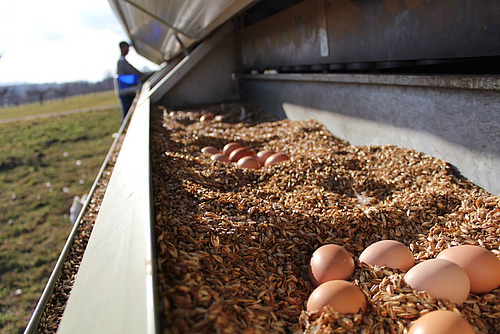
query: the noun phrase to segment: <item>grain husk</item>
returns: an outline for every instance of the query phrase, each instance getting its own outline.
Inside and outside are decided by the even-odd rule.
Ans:
[[[453,245],[472,244],[487,248],[500,257],[500,200],[467,180],[458,177],[448,163],[415,150],[393,146],[356,146],[336,137],[315,120],[278,120],[250,105],[224,104],[203,107],[217,115],[211,122],[200,122],[201,109],[170,110],[161,106],[153,109],[151,138],[155,227],[161,329],[166,333],[406,333],[412,321],[433,310],[448,309],[461,314],[474,328],[477,333],[500,333],[500,288],[481,296],[471,294],[461,306],[413,290],[405,284],[403,271],[357,263],[358,256],[370,244],[383,239],[397,240],[408,246],[414,254],[417,263],[434,257],[442,250]],[[356,261],[356,270],[349,280],[360,287],[368,300],[365,314],[342,314],[328,307],[321,312],[305,312],[306,301],[313,289],[308,277],[308,264],[311,254],[320,246],[329,243],[341,245],[351,253]],[[268,149],[287,154],[291,159],[275,165],[254,170],[238,168],[235,164],[211,160],[209,156],[199,153],[204,146],[222,147],[233,140],[257,152]]]

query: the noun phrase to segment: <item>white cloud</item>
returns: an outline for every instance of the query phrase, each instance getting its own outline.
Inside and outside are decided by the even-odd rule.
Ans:
[[[115,17],[106,0],[71,1],[65,0],[18,0],[16,1],[0,1],[0,31],[8,33],[0,35],[0,53],[4,53],[0,61],[0,84],[16,81],[33,83],[50,82],[65,82],[81,80],[96,81],[103,79],[106,73],[114,72],[119,53],[118,42],[128,38]],[[128,59],[133,65],[140,69],[146,66],[157,68],[154,64],[139,56],[132,49]]]

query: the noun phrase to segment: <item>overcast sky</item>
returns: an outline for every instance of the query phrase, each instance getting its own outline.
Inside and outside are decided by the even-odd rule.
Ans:
[[[0,0],[0,66],[0,86],[13,82],[24,83],[69,82],[81,80],[95,82],[104,79],[108,73],[114,74],[119,53],[118,43],[122,40],[127,40],[127,36],[112,11],[107,0]],[[126,59],[141,71],[145,66],[157,70],[157,65],[138,55],[132,49]]]

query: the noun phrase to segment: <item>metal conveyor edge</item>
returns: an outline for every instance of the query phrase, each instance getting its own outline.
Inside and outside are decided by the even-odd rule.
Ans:
[[[137,104],[131,119],[122,147],[112,174],[91,236],[57,333],[145,333],[151,334],[157,332],[157,317],[155,308],[154,257],[152,242],[152,227],[149,149],[150,108],[149,99],[138,98],[143,101]],[[141,95],[148,91],[149,87],[145,83]]]
[[[101,178],[106,169],[120,138],[123,134],[128,125],[132,113],[129,113],[123,121],[117,134],[109,150],[89,192],[86,200],[73,226],[51,274],[38,302],[25,329],[24,334],[31,334],[36,333],[42,316],[51,295],[59,277],[62,269],[72,246],[74,240],[77,235],[83,217]]]

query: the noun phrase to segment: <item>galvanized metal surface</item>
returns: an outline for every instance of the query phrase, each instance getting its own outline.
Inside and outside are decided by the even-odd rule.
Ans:
[[[197,0],[184,1],[180,0],[107,0],[120,21],[132,42],[136,51],[145,57],[158,64],[171,60],[182,52],[180,41],[185,47],[189,48],[207,36],[238,13],[258,0],[215,0],[211,1]]]
[[[150,91],[148,95],[153,103],[162,103],[170,106],[191,104],[212,103],[217,101],[238,98],[236,84],[231,78],[232,72],[236,66],[235,49],[232,24],[228,22],[197,46],[190,54],[185,56],[168,71],[164,75]]]
[[[57,333],[157,333],[157,326],[154,292],[154,258],[152,242],[150,183],[149,164],[149,103],[144,102],[136,106],[105,194],[70,296]]]
[[[277,81],[317,82],[334,83],[346,83],[360,84],[383,85],[412,86],[419,87],[460,89],[477,90],[486,90],[500,91],[500,76],[470,75],[419,75],[391,74],[381,74],[377,75],[369,74],[251,74],[241,74],[237,77],[244,80]]]
[[[411,60],[494,56],[500,56],[500,24],[498,18],[500,11],[500,2],[495,0],[476,1],[471,0],[413,1],[385,0],[381,1],[328,0],[306,0],[263,20],[245,28],[242,33],[242,43],[243,65],[245,69],[273,68],[287,66],[321,64],[335,64],[344,63],[354,67],[369,62],[387,62]],[[328,52],[324,49],[328,40]]]
[[[322,81],[319,75],[279,75],[240,76],[244,95],[247,101],[257,104],[264,110],[280,117],[294,120],[314,118],[327,126],[333,134],[347,140],[353,145],[395,145],[415,149],[442,159],[454,165],[463,176],[494,194],[500,194],[500,77],[441,76],[407,77],[403,76],[325,75]]]

